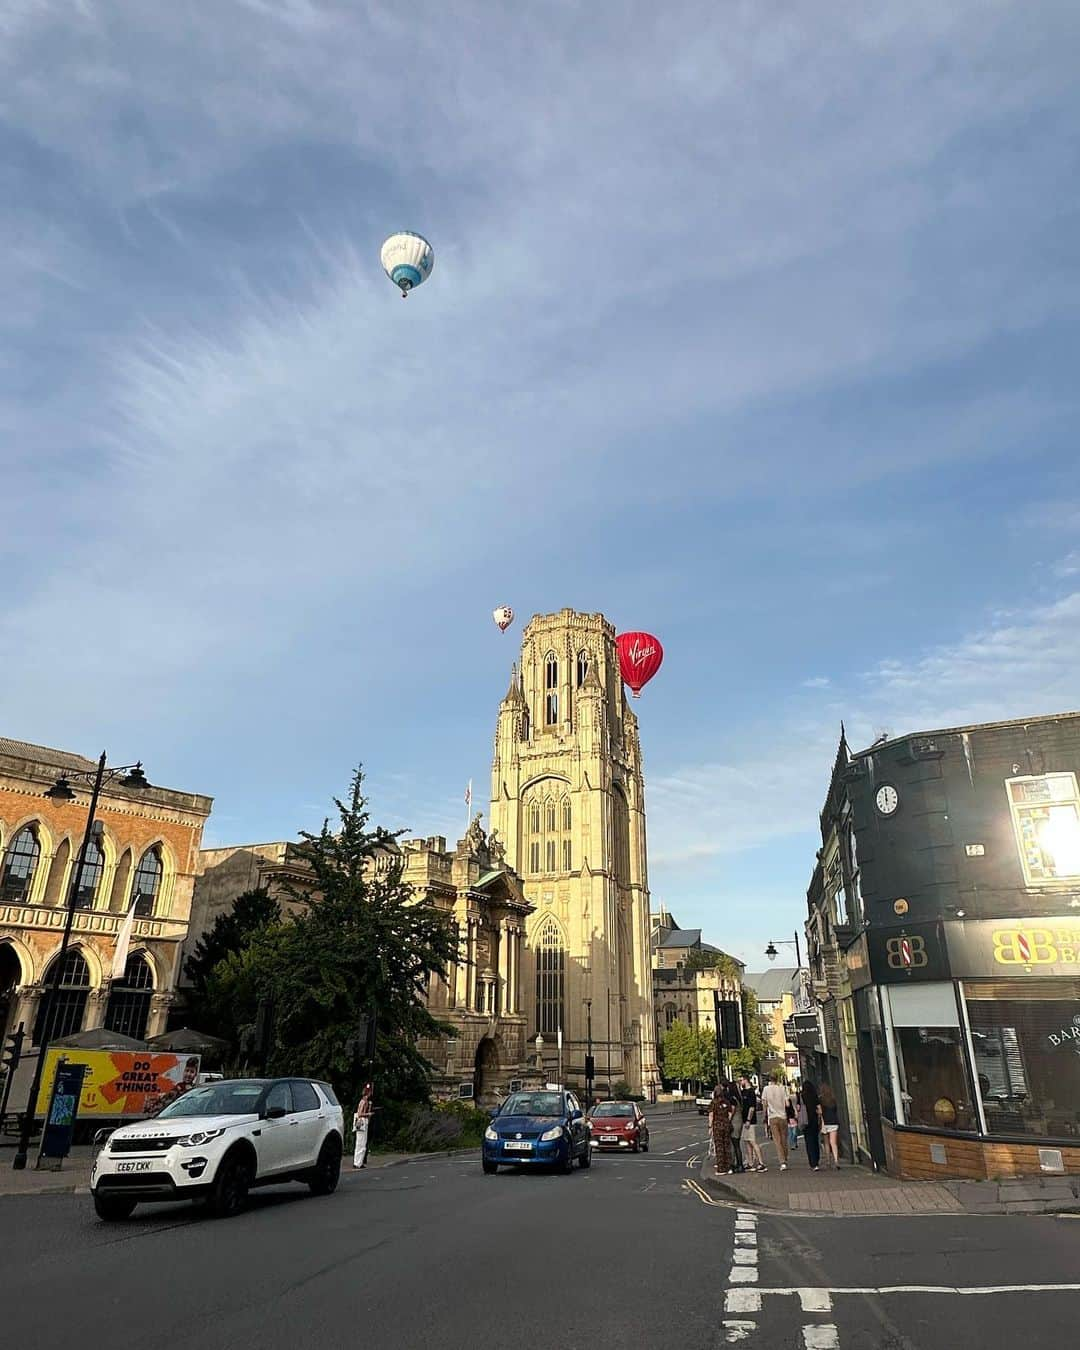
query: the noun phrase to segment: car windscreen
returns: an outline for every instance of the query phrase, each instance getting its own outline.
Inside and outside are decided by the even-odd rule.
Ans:
[[[261,1082],[222,1082],[194,1088],[167,1106],[158,1114],[157,1119],[199,1116],[234,1115],[255,1114],[266,1085]]]
[[[633,1107],[628,1105],[607,1103],[596,1106],[592,1113],[594,1118],[608,1117],[613,1118],[625,1118],[632,1117],[634,1113]]]
[[[560,1117],[565,1113],[562,1094],[550,1092],[526,1093],[515,1093],[505,1101],[500,1111],[500,1115],[519,1115]]]

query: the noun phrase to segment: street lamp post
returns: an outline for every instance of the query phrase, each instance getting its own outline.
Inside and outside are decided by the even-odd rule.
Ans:
[[[585,1003],[587,1015],[587,1034],[586,1081],[586,1099],[589,1110],[592,1106],[593,1084],[592,1020],[592,998],[585,998]]]
[[[53,1029],[55,1001],[65,955],[69,945],[75,915],[76,899],[80,892],[88,847],[92,837],[98,800],[103,786],[117,779],[124,788],[143,789],[149,787],[140,763],[106,770],[106,754],[103,750],[93,775],[88,771],[70,770],[58,777],[54,785],[43,795],[55,802],[73,802],[76,798],[71,786],[71,778],[91,785],[91,794],[85,830],[68,899],[66,916],[60,947],[50,965],[42,998],[41,1034],[35,1068],[26,1109],[22,1119],[18,1145],[12,1164],[14,1170],[26,1169],[30,1136],[47,1053]]]
[[[794,946],[796,950],[798,968],[802,969],[801,951],[801,947],[797,930],[795,930],[793,941],[782,940],[778,942],[770,941],[764,953],[770,961],[774,961],[778,955],[777,946]]]

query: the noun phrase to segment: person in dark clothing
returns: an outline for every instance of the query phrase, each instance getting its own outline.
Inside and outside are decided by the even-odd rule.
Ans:
[[[816,1085],[811,1081],[807,1080],[802,1083],[802,1102],[805,1108],[807,1120],[804,1132],[806,1145],[807,1159],[811,1169],[815,1171],[819,1170],[820,1156],[820,1142],[819,1095]]]
[[[746,1170],[743,1159],[741,1144],[744,1123],[741,1094],[734,1084],[726,1082],[725,1087],[727,1099],[731,1109],[731,1133],[735,1164],[734,1171],[739,1174]]]

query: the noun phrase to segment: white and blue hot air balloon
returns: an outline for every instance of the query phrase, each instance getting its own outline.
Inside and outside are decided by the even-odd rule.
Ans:
[[[403,298],[407,298],[409,291],[423,283],[431,273],[434,262],[434,254],[431,244],[422,236],[413,232],[404,231],[391,235],[381,246],[380,258],[383,269],[392,282],[400,288]]]

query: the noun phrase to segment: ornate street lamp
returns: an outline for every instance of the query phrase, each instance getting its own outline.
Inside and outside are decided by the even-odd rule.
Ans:
[[[69,803],[76,800],[70,779],[91,785],[91,793],[82,845],[79,852],[73,881],[68,897],[66,918],[59,950],[51,961],[42,995],[41,1036],[27,1107],[23,1115],[18,1145],[12,1164],[15,1170],[25,1169],[38,1094],[53,1028],[54,1004],[66,952],[69,946],[76,908],[75,901],[81,889],[87,849],[93,835],[97,805],[102,787],[115,781],[123,788],[141,790],[149,788],[141,763],[106,770],[106,754],[103,750],[94,772],[68,769],[44,795],[55,803]]]

